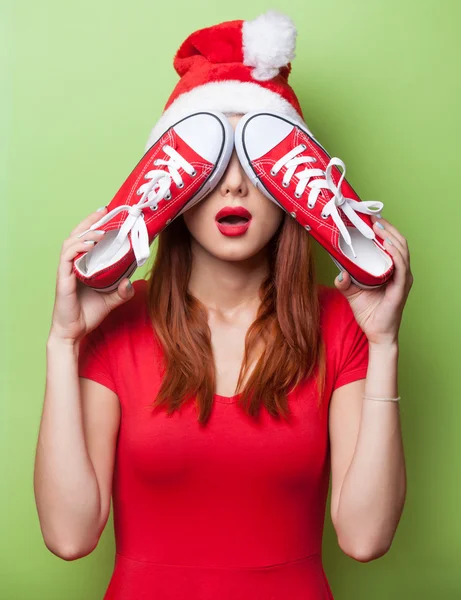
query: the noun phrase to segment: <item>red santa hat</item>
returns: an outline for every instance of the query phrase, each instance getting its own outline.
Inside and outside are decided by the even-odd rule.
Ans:
[[[245,113],[255,110],[271,110],[287,115],[305,125],[300,104],[288,80],[294,53],[297,33],[293,21],[287,16],[272,9],[251,21],[237,20],[225,22],[192,32],[180,46],[174,58],[174,67],[180,78],[166,104],[162,115],[150,133],[145,149],[146,151],[166,130],[183,117],[198,110],[216,110],[226,114]]]

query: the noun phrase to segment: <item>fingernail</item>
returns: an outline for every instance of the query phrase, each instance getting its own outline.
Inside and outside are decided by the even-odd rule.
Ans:
[[[132,284],[130,280],[128,280],[127,288],[129,292],[130,291],[131,292],[133,288]]]
[[[93,244],[96,243],[92,240],[86,240],[85,239],[84,244]]]
[[[97,212],[101,212],[107,207],[103,206],[99,208],[98,207]]]
[[[380,213],[376,213],[375,216],[378,218],[382,218],[382,215]]]
[[[384,226],[379,222],[377,221],[375,222],[378,227],[382,229],[384,229]]]
[[[343,280],[343,273],[342,270],[338,276],[338,280],[341,281]]]
[[[386,241],[391,245],[393,245],[393,242],[388,238],[386,238]]]

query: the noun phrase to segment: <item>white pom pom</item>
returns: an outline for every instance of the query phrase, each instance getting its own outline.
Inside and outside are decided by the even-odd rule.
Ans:
[[[251,21],[244,21],[242,31],[244,65],[255,67],[252,72],[254,79],[263,81],[271,79],[279,73],[280,67],[285,66],[296,56],[294,52],[296,41],[297,31],[292,20],[286,15],[274,10],[270,10]]]

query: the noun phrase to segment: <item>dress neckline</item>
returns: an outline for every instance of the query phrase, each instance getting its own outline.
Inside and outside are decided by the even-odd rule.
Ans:
[[[214,398],[217,402],[229,404],[237,402],[239,397],[243,394],[239,393],[229,397],[230,396],[223,396],[218,394],[214,394]]]

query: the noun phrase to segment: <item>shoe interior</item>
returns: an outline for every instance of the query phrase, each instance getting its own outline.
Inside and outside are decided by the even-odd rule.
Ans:
[[[375,276],[379,276],[385,273],[392,265],[392,260],[374,241],[364,236],[359,230],[354,227],[347,227],[349,233],[351,237],[352,244],[357,255],[355,258],[350,247],[341,236],[338,244],[341,250],[350,260],[369,273]]]
[[[111,244],[118,234],[119,230],[111,230],[106,232],[103,238],[97,242],[93,249],[89,250],[86,254],[76,261],[75,266],[82,274],[88,277],[101,270],[117,262],[123,258],[130,249],[130,243],[128,237],[125,238],[122,245],[109,260],[106,258],[101,262],[100,257]]]

